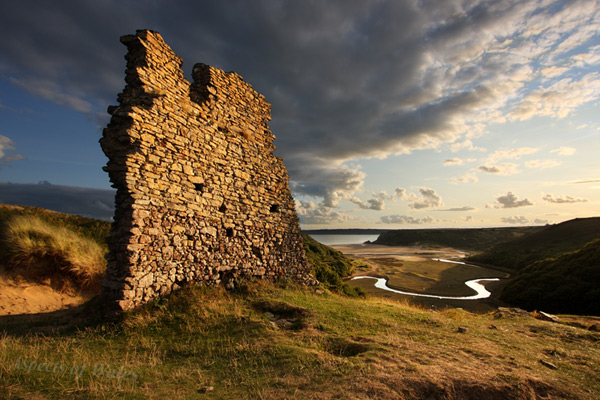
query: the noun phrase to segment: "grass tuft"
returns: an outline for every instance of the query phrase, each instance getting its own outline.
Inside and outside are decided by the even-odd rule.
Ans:
[[[7,220],[3,227],[3,231],[0,235],[0,246],[11,272],[24,279],[39,281],[54,280],[53,285],[58,284],[63,290],[72,289],[89,288],[98,286],[105,273],[106,263],[104,256],[106,249],[95,241],[65,227],[52,224],[35,215],[17,215]]]

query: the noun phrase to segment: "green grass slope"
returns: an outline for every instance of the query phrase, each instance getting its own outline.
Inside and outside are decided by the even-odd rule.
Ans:
[[[461,249],[481,251],[488,249],[498,243],[511,240],[539,231],[543,227],[511,227],[509,228],[452,229],[414,229],[398,230],[383,232],[374,243],[379,244],[397,246],[404,246],[417,244],[436,246],[447,246]]]
[[[595,239],[600,238],[600,216],[590,218],[580,218],[567,221],[559,224],[548,226],[539,231],[517,239],[499,244],[488,251],[470,257],[470,261],[493,265],[514,270],[518,270],[537,261],[558,257],[563,254],[579,250],[588,243]]]
[[[351,275],[355,268],[355,262],[344,254],[328,246],[322,244],[306,234],[302,234],[304,247],[308,261],[314,267],[312,272],[316,279],[329,289],[339,293],[354,297],[357,296],[364,296],[364,291],[358,287],[353,287],[343,282],[342,278]]]
[[[69,310],[69,316],[57,313],[20,318],[16,316],[0,317],[0,397],[14,399],[274,399],[445,399],[600,399],[600,385],[597,368],[600,363],[600,334],[580,327],[535,320],[529,316],[505,312],[476,316],[461,310],[450,310],[436,313],[381,299],[354,299],[316,290],[263,283],[248,285],[230,293],[221,288],[187,287],[165,298],[123,315],[119,321],[97,323],[61,332],[46,330],[44,335],[25,334],[28,327],[35,326],[40,329],[58,320],[93,315],[93,308]]]
[[[522,269],[505,287],[500,297],[507,302],[531,310],[535,309],[555,313],[563,313],[593,315],[600,315],[600,238],[574,252],[565,254],[557,258],[551,258],[536,262]]]

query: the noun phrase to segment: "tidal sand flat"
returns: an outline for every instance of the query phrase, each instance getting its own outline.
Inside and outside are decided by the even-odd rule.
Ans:
[[[504,284],[505,273],[460,262],[466,254],[460,250],[448,247],[442,248],[426,248],[419,246],[385,246],[365,244],[356,245],[332,246],[341,252],[364,262],[364,266],[351,277],[368,276],[375,278],[382,278],[386,280],[368,279],[349,279],[348,284],[355,286],[359,286],[371,295],[406,300],[419,305],[436,308],[457,307],[478,312],[486,312],[494,309],[500,304],[497,298],[498,292]],[[484,287],[473,285],[474,280],[482,280],[477,282]],[[484,293],[491,292],[490,296]]]

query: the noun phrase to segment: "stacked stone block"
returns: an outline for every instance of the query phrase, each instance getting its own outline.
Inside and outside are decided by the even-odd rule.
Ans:
[[[194,65],[192,85],[184,78],[181,60],[156,32],[144,30],[120,39],[128,48],[125,90],[118,96],[119,105],[109,107],[111,121],[104,131],[101,146],[109,160],[105,169],[117,191],[115,219],[110,236],[107,274],[104,284],[105,291],[120,309],[130,309],[191,282],[230,287],[239,279],[256,278],[275,280],[286,278],[307,284],[314,284],[303,248],[298,221],[288,184],[288,175],[282,160],[274,156],[274,137],[269,128],[270,104],[237,74],[201,64]]]

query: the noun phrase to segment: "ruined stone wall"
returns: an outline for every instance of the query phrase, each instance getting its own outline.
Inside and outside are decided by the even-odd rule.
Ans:
[[[190,84],[183,76],[182,61],[156,32],[144,30],[120,39],[128,48],[125,90],[118,96],[119,106],[108,107],[112,117],[100,143],[109,160],[105,169],[117,191],[115,220],[109,240],[107,277],[104,282],[105,292],[123,309],[129,309],[175,289],[186,283],[223,284],[229,287],[238,279],[254,277],[276,280],[286,277],[305,283],[315,283],[309,274],[310,268],[303,249],[298,220],[289,188],[287,171],[281,159],[274,156],[273,135],[269,128],[270,104],[237,74],[197,63],[193,69],[194,83]]]

